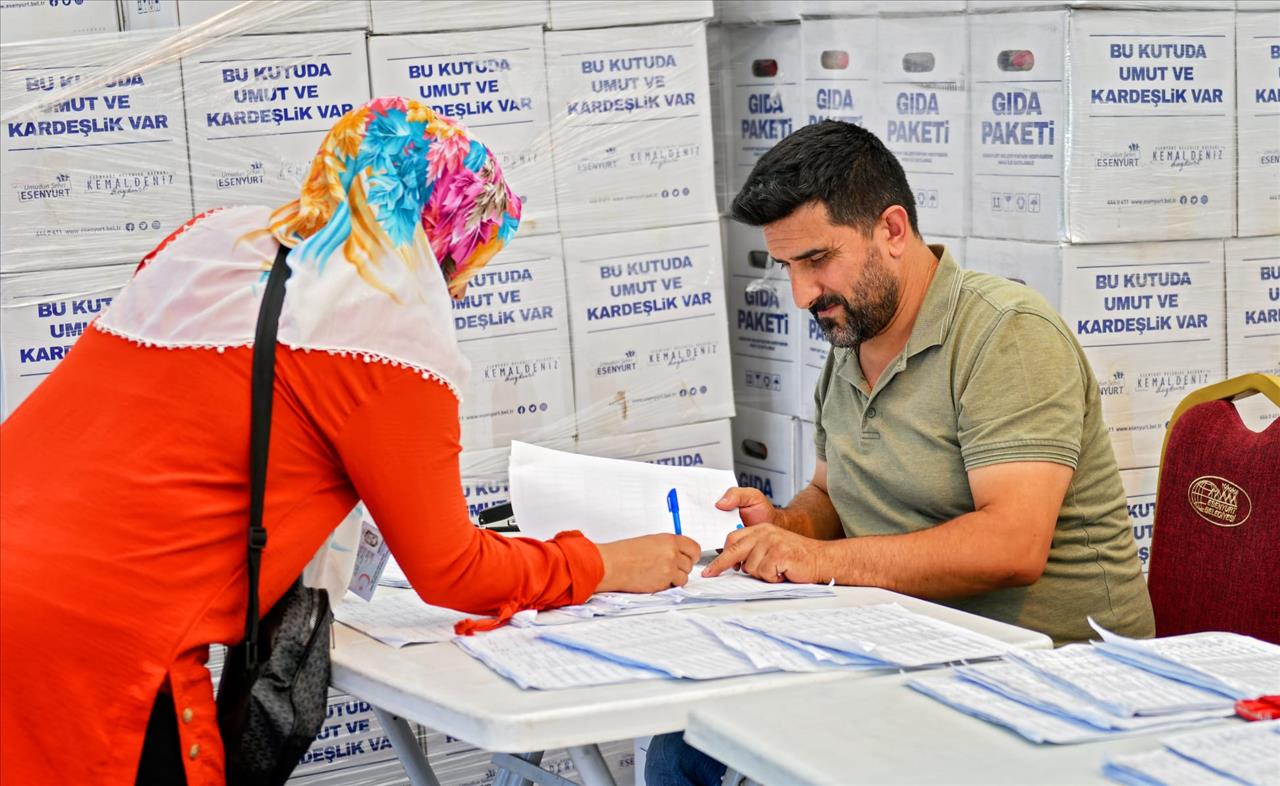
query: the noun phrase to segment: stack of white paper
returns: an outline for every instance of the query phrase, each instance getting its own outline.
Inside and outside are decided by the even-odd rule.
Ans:
[[[1256,786],[1274,786],[1280,783],[1280,721],[1226,726],[1210,730],[1180,735],[1162,740],[1163,749],[1137,754],[1109,757],[1102,770],[1104,775],[1121,783],[1148,786],[1217,786],[1226,784]]]
[[[722,645],[716,637],[685,615],[670,612],[636,619],[605,620],[541,631],[540,638],[614,662],[629,666],[657,670],[673,678],[710,679],[748,674],[759,671],[748,658]]]
[[[913,613],[896,604],[882,604],[873,606],[785,612],[732,619],[735,624],[781,639],[799,642],[850,655],[886,666],[912,668],[997,657],[1009,650],[1008,646],[996,640],[941,621]]]
[[[725,646],[746,657],[760,671],[813,672],[839,668],[849,670],[874,670],[881,667],[826,652],[818,648],[784,642],[759,632],[738,626],[721,619],[703,616],[691,616],[694,622],[708,631]]]
[[[1280,693],[1280,646],[1239,634],[1219,632],[1206,632],[1149,640],[1135,640],[1112,633],[1094,625],[1104,640],[1094,647],[1104,654],[1136,667],[1237,699]]]
[[[1009,657],[1070,692],[1104,707],[1112,714],[1120,716],[1164,715],[1203,710],[1230,709],[1234,702],[1218,694],[1164,677],[1106,656],[1090,645],[1075,644],[1049,651],[1028,651],[1010,652]]]
[[[347,602],[335,605],[333,610],[335,619],[393,647],[401,647],[411,644],[440,642],[455,638],[454,625],[469,616],[460,612],[425,604],[413,590],[379,592],[373,600],[367,602],[351,593],[347,594]]]
[[[453,639],[463,650],[524,689],[555,689],[591,686],[660,678],[665,675],[657,671],[622,664],[540,639],[536,630],[508,627],[490,632]]]
[[[738,484],[731,471],[696,467],[680,467],[579,455],[512,441],[509,471],[511,500],[522,534],[547,539],[564,530],[577,529],[593,541],[605,542],[654,533],[673,532],[691,537],[704,549],[721,548],[727,534],[740,524],[737,513],[718,510],[714,505],[728,489]]]

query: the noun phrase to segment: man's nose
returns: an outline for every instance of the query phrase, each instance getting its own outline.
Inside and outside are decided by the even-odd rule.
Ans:
[[[821,294],[822,289],[813,275],[805,271],[798,266],[792,266],[790,270],[790,279],[794,303],[800,308],[807,310]]]

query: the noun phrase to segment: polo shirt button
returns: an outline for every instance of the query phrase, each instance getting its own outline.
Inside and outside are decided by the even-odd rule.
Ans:
[[[193,744],[189,750],[189,758],[195,760],[199,753],[199,744]]]
[[[868,418],[872,418],[876,417],[876,409],[873,407],[869,407],[866,413]]]
[[[193,711],[189,708],[185,708],[182,713],[181,719],[184,724],[189,724],[193,718]]]

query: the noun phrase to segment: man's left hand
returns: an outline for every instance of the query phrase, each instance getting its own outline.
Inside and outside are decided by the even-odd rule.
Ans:
[[[771,524],[761,524],[747,528],[736,530],[728,535],[722,553],[703,570],[703,577],[714,577],[733,567],[770,583],[789,581],[795,583],[826,583],[832,576],[822,574],[820,563],[823,542],[793,533]]]

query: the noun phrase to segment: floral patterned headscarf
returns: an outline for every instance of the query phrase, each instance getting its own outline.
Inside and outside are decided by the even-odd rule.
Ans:
[[[520,222],[521,202],[508,186],[492,153],[457,123],[412,100],[395,97],[376,99],[344,115],[326,136],[304,182],[300,198],[278,208],[271,216],[270,230],[282,244],[295,247],[289,258],[324,266],[339,248],[363,281],[395,298],[396,294],[383,280],[376,261],[392,252],[412,267],[423,262],[428,247],[454,294],[512,238]]]

